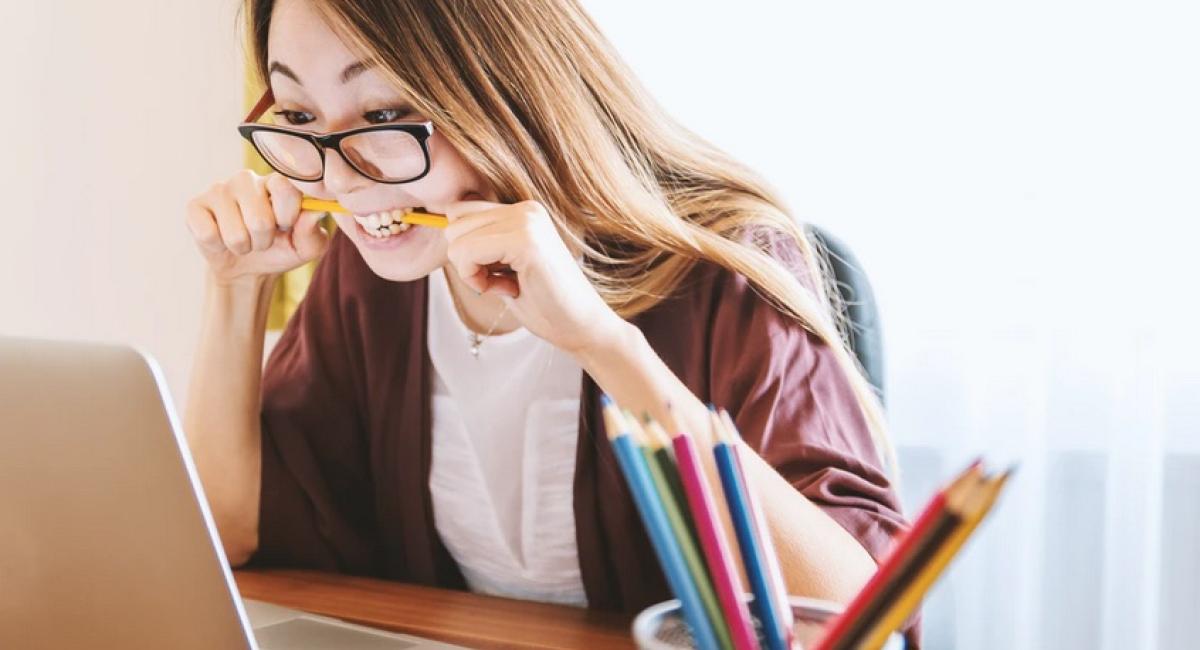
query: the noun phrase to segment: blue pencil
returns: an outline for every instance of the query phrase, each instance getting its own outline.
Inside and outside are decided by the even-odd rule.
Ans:
[[[780,613],[780,607],[790,607],[789,602],[777,603],[778,597],[772,581],[770,559],[766,556],[770,540],[759,540],[755,531],[756,527],[743,474],[740,470],[733,442],[714,412],[713,424],[717,439],[713,452],[746,572],[754,596],[753,609],[760,619],[767,649],[772,650],[789,650],[791,637],[790,622]]]
[[[626,430],[622,418],[609,398],[605,396],[602,400],[607,433],[662,568],[672,590],[681,603],[681,610],[698,648],[702,650],[720,650],[715,634],[709,622],[697,587],[691,577],[651,478],[643,456]]]

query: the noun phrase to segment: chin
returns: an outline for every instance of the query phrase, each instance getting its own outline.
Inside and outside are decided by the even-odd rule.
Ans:
[[[422,226],[412,226],[400,232],[383,237],[370,234],[354,219],[340,216],[336,218],[339,227],[351,240],[370,269],[378,276],[387,280],[400,282],[417,280],[424,277],[444,264],[446,243],[439,229]]]

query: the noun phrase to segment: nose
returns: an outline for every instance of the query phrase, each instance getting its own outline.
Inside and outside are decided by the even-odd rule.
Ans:
[[[326,189],[335,194],[340,195],[348,194],[363,189],[374,182],[366,178],[349,165],[337,151],[328,148],[325,152],[325,165],[323,182]]]

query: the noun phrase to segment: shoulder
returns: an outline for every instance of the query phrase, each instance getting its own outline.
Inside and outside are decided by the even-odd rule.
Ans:
[[[652,328],[670,323],[676,328],[680,320],[714,325],[725,320],[734,327],[754,327],[785,331],[804,331],[803,323],[780,310],[761,288],[745,275],[712,261],[698,261],[673,292],[640,319]],[[794,278],[808,294],[807,299],[820,301],[818,308],[828,310],[818,289],[825,283],[818,266],[808,259],[806,250],[812,250],[788,233],[769,228],[758,228],[742,233],[738,238],[739,243],[768,257]]]

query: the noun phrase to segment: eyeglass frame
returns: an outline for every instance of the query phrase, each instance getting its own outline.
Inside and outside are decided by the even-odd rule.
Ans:
[[[433,133],[433,126],[431,121],[384,124],[361,127],[325,134],[319,134],[299,129],[256,122],[275,101],[272,90],[267,89],[237,128],[239,134],[249,142],[261,158],[273,169],[284,176],[300,182],[315,182],[324,179],[326,167],[326,151],[333,150],[357,173],[375,182],[396,185],[414,182],[426,176],[430,171],[432,163],[428,142]],[[341,150],[341,142],[346,138],[364,133],[378,131],[401,131],[413,136],[418,142],[424,157],[424,166],[420,174],[403,180],[385,180],[374,177],[360,168]],[[321,174],[314,178],[298,177],[276,167],[272,162],[271,157],[263,152],[253,136],[258,131],[274,132],[299,137],[311,143],[321,156]]]

